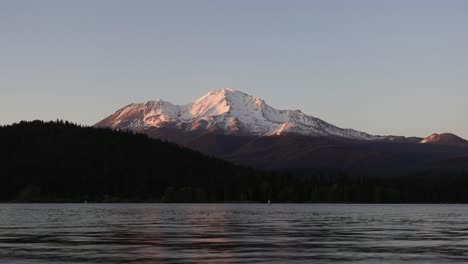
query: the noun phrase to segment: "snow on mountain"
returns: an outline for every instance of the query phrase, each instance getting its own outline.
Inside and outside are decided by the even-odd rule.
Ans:
[[[315,136],[334,136],[352,139],[368,140],[383,139],[379,136],[374,136],[351,129],[343,129],[330,124],[320,119],[307,115],[300,111],[282,110],[275,109],[266,104],[262,99],[228,88],[211,91],[194,102],[186,105],[175,105],[169,102],[160,100],[152,101],[142,104],[130,104],[96,124],[97,127],[108,127],[116,129],[126,129],[136,131],[142,131],[149,128],[161,128],[168,127],[181,129],[186,132],[197,131],[205,131],[233,135],[251,135],[264,136],[290,134],[297,134]]]

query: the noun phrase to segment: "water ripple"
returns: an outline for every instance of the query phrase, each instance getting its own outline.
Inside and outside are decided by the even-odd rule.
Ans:
[[[273,205],[251,204],[45,204],[0,204],[0,263],[218,263],[420,263],[468,263],[468,206],[460,205],[301,205],[291,204]]]

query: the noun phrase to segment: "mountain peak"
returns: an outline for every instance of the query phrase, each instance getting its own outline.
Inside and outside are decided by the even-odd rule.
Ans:
[[[248,108],[250,108],[254,105],[260,106],[265,105],[265,102],[259,98],[249,95],[240,91],[229,88],[224,88],[217,90],[213,90],[208,93],[204,96],[196,100],[192,105],[192,109],[191,113],[195,116],[207,116],[205,115],[212,116],[219,115],[229,113],[232,111],[241,112],[253,110]]]
[[[210,91],[210,93],[241,93],[241,92],[231,88],[223,88],[219,89]]]
[[[251,96],[247,94],[237,90],[229,88],[221,88],[223,89],[212,90],[209,92],[204,96],[201,98],[208,97],[221,97],[228,98],[233,96],[242,97],[247,97]]]
[[[227,113],[231,110],[232,105],[233,97],[238,97],[242,93],[232,89],[228,88],[225,88],[217,90],[213,90],[209,92],[205,95],[198,99],[191,105],[190,110],[191,115],[195,117],[208,116],[214,116],[221,115]]]

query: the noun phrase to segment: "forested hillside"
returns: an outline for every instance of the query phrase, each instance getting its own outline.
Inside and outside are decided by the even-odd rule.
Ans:
[[[78,126],[67,122],[47,122],[35,121],[21,123],[0,128],[1,177],[0,200],[85,201],[140,201],[144,200],[191,201],[224,201],[244,199],[249,200],[259,200],[257,188],[267,175],[248,168],[236,166],[222,160],[206,156],[194,151],[169,143],[151,139],[144,135]]]
[[[63,121],[51,122],[33,121],[0,127],[0,201],[39,202],[138,202],[146,201],[165,202],[263,202],[270,200],[274,202],[406,202],[468,202],[468,173],[462,169],[449,171],[432,169],[428,170],[410,171],[390,177],[350,175],[338,170],[309,169],[279,172],[264,172],[240,166],[215,158],[206,156],[175,144],[149,138],[145,135],[80,126]],[[461,155],[455,164],[468,162],[467,157]]]

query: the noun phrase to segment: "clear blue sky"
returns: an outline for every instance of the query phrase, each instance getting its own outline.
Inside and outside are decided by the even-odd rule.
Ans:
[[[91,125],[130,102],[141,102],[161,98],[179,104],[190,102],[213,89],[228,87],[262,97],[273,107],[283,109],[298,109],[342,127],[349,127],[375,134],[389,134],[425,136],[434,132],[453,132],[468,139],[468,1],[445,0],[367,0],[278,1],[270,0],[221,1],[186,0],[151,1],[85,0],[73,1],[1,0],[0,5],[0,124],[6,124],[24,120],[40,119],[49,120],[58,118]]]

